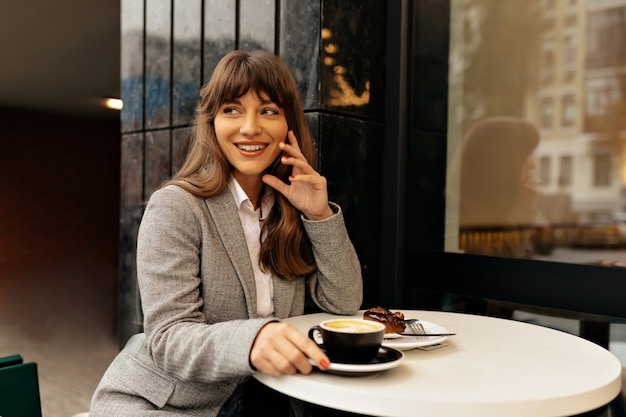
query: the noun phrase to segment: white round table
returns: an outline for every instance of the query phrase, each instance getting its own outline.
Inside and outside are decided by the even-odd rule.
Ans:
[[[419,349],[404,351],[405,358],[395,368],[364,376],[339,376],[316,370],[308,375],[283,376],[275,378],[262,374],[254,375],[259,381],[273,389],[296,399],[334,409],[375,416],[412,417],[420,416],[541,417],[571,416],[595,409],[607,404],[620,393],[622,368],[618,358],[602,347],[572,334],[527,323],[475,315],[445,312],[401,310],[407,318],[416,318],[438,324],[457,334],[448,338],[446,347],[427,351]],[[293,317],[285,320],[306,333],[311,326],[333,316],[322,313]],[[363,317],[361,312],[355,317]]]

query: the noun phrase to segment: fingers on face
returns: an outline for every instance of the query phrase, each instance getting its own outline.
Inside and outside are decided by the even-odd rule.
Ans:
[[[283,142],[279,145],[283,151],[293,157],[300,157],[304,159],[304,157],[300,150],[298,141],[293,131],[288,131],[288,142]]]
[[[303,154],[297,149],[287,144],[282,144],[279,146],[283,149],[282,150],[284,153],[283,157],[283,161],[287,159],[294,159],[301,160],[305,161],[306,160]]]
[[[296,168],[301,168],[299,169],[305,170],[310,167],[310,166],[306,160],[302,157],[295,157],[283,156],[281,162],[286,165],[290,165]]]
[[[289,144],[293,147],[299,151],[299,144],[297,139],[293,131],[291,130],[290,129],[287,136],[289,140]]]

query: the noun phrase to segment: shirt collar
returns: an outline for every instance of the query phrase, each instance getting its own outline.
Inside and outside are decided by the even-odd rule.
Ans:
[[[237,206],[240,211],[243,204],[247,201],[250,209],[254,210],[251,202],[249,198],[243,189],[235,178],[232,176],[228,186],[235,200]],[[272,207],[273,207],[274,201],[273,194],[266,188],[261,199],[261,215],[260,220],[265,220],[269,214]]]

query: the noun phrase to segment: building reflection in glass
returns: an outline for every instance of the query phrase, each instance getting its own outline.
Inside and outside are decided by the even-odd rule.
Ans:
[[[369,79],[365,81],[363,86],[359,86],[360,94],[356,92],[356,87],[352,85],[347,76],[348,70],[345,66],[340,65],[337,61],[336,55],[340,52],[339,46],[333,42],[333,35],[331,30],[327,28],[322,28],[321,35],[323,45],[322,54],[322,61],[325,66],[331,68],[333,73],[331,85],[328,92],[328,98],[325,104],[332,107],[363,106],[370,102],[370,84]]]
[[[626,261],[626,191],[626,0],[544,0],[531,2],[523,0],[452,0],[450,57],[446,250],[510,257],[526,257],[559,261],[620,265]],[[465,154],[473,131],[502,117],[532,126],[539,138],[531,153],[537,196],[532,215],[522,219],[510,213],[527,211],[526,203],[499,188],[512,174],[520,184],[526,174],[518,170],[519,160],[526,160],[525,148],[515,158],[502,148],[515,134],[504,135],[504,129],[485,129],[490,137],[482,141],[492,143],[480,153],[482,164],[478,174]],[[512,203],[516,204],[506,217],[496,213],[496,208]],[[492,213],[476,202],[482,194],[483,205],[490,205]]]

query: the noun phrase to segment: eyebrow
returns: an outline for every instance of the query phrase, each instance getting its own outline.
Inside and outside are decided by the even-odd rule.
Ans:
[[[274,104],[274,105],[278,106],[278,104],[276,103],[271,99],[270,98],[266,99],[261,98],[260,103],[262,105]],[[224,104],[230,103],[237,104],[241,105],[242,104],[238,97],[235,98],[231,100],[224,101]]]

